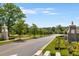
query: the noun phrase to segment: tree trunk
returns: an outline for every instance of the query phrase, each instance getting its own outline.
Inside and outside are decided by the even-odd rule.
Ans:
[[[10,37],[10,20],[11,16],[9,16],[8,23],[7,22],[8,32],[8,37]]]

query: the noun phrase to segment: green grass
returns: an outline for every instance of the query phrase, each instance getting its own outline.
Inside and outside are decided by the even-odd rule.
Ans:
[[[47,47],[43,50],[43,53],[46,53],[44,52],[48,50],[51,51],[51,55],[55,55],[56,52],[55,47],[57,39],[56,37]]]
[[[10,40],[6,41],[0,41],[0,45],[8,44],[15,41],[16,40]]]
[[[50,51],[52,56],[54,56],[57,51],[59,51],[58,49],[60,48],[60,52],[62,56],[66,56],[70,54],[69,53],[67,49],[67,45],[64,43],[66,43],[63,37],[57,37],[43,50],[43,53],[45,53],[45,51],[49,50]],[[60,38],[60,46],[59,48],[58,46],[59,44],[57,43]]]

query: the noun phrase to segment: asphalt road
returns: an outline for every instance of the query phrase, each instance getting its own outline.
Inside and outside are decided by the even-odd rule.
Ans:
[[[8,44],[0,46],[0,56],[31,56],[35,53],[46,44],[52,39],[53,39],[57,36],[59,35],[54,34],[56,35],[47,36],[49,37],[44,37],[36,39],[28,40],[24,42],[18,42],[20,43],[15,42]]]

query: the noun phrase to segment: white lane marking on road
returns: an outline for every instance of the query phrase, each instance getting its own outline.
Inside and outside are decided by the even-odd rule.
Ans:
[[[14,48],[13,48],[0,52],[0,54],[4,54],[13,50],[15,50],[21,47],[23,47],[26,46],[24,44],[23,45],[18,46]],[[36,40],[34,42],[36,42]],[[32,40],[33,41],[33,40]]]
[[[12,54],[14,55],[9,55],[12,56],[19,56],[16,54]]]

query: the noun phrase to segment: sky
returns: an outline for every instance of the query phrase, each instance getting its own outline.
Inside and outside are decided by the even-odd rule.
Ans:
[[[26,14],[27,18],[25,18],[26,23],[27,23],[31,26],[33,23],[37,25],[39,27],[51,27],[59,25],[66,26],[70,25],[72,21],[73,21],[75,25],[79,26],[79,4],[75,3],[76,4],[70,3],[71,4],[65,3],[18,3],[20,4],[15,4],[20,7],[24,14]]]

